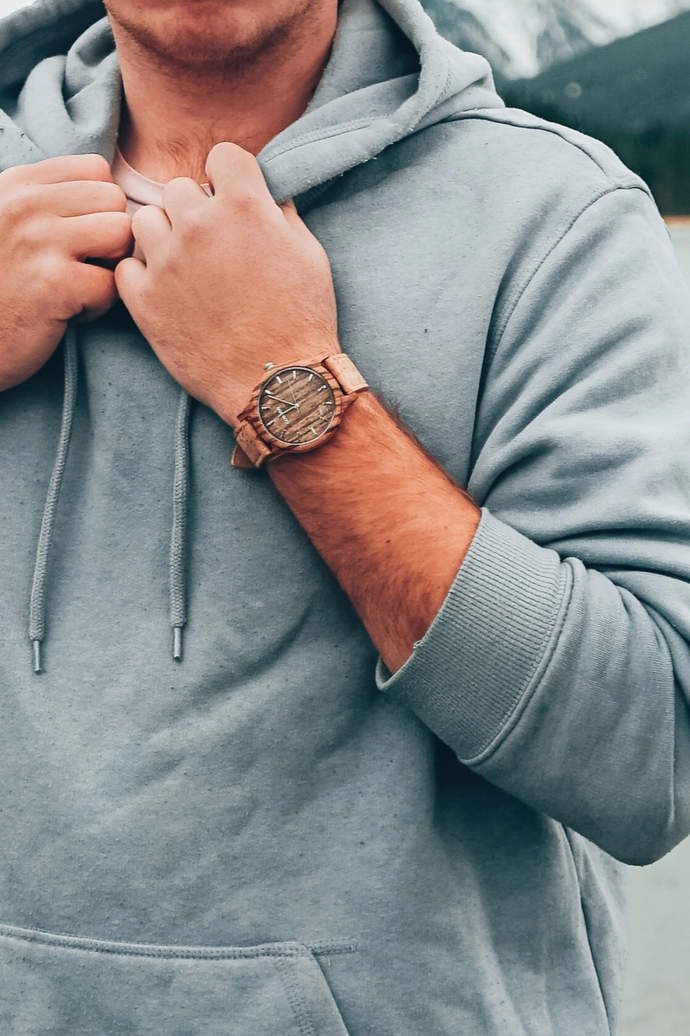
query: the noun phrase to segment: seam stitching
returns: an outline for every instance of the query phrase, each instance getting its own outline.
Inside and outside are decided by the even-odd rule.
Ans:
[[[535,121],[539,118],[534,115],[535,122],[530,122],[516,118],[512,113],[517,112],[522,115],[529,114],[518,109],[505,108],[499,109],[477,108],[447,116],[442,123],[476,119],[521,129],[543,132],[559,137],[562,141],[578,150],[596,165],[612,186],[636,186],[651,198],[651,193],[646,184],[633,173],[629,171],[629,180],[611,175],[597,157],[568,133],[563,132],[564,128],[547,120]],[[574,130],[569,132],[588,138]]]
[[[292,972],[287,960],[279,957],[275,962],[289,1003],[298,1025],[301,1036],[316,1036],[313,1024],[310,1019],[302,992],[293,977]]]
[[[302,146],[322,140],[330,139],[370,125],[376,121],[376,117],[367,116],[352,120],[335,127],[331,127],[327,129],[315,130],[303,135],[288,143],[283,147],[270,153],[262,158],[262,163],[265,167],[278,158]]]
[[[487,352],[487,361],[491,361],[500,347],[500,343],[503,335],[524,296],[539,272],[545,265],[553,253],[564,240],[582,216],[600,200],[620,190],[641,190],[644,194],[648,193],[637,185],[615,184],[602,189],[592,197],[578,210],[559,236],[528,272],[522,286],[517,289],[512,302],[508,302],[506,315],[498,324],[493,336],[495,340],[494,348]]]
[[[68,950],[135,957],[147,957],[159,959],[214,960],[234,960],[268,958],[287,959],[354,952],[358,946],[355,940],[336,940],[332,942],[318,942],[312,945],[298,943],[288,944],[262,944],[246,947],[221,947],[167,946],[150,944],[131,944],[93,940],[4,925],[0,925],[0,937]]]

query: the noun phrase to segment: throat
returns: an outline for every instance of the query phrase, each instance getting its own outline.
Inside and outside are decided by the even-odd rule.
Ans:
[[[198,122],[189,126],[186,131],[178,125],[175,132],[168,135],[157,132],[155,127],[151,127],[151,132],[134,131],[126,109],[123,114],[118,141],[119,151],[127,163],[146,178],[160,184],[165,184],[177,177],[190,177],[200,184],[206,181],[205,165],[208,154],[215,144],[232,139],[232,128],[224,126],[199,126]],[[251,145],[252,141],[232,140],[257,155]]]
[[[184,59],[172,60],[179,41],[174,33],[154,32],[153,26],[134,26],[126,20],[132,9],[125,11],[124,21],[114,10],[120,0],[109,0],[108,8],[119,57],[125,98],[118,145],[126,161],[146,177],[164,183],[180,175],[204,181],[207,155],[215,144],[229,140],[256,156],[269,141],[303,114],[317,87],[329,57],[337,22],[337,0],[302,0],[298,18],[294,8],[292,21],[269,28],[254,39],[254,47],[229,43],[224,52],[217,38],[214,62],[209,61],[209,39],[205,49],[190,47],[187,33]],[[281,0],[272,1],[261,8],[268,11],[282,7]],[[233,12],[232,2],[217,9]]]

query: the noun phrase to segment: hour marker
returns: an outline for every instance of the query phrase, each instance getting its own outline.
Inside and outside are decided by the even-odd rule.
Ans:
[[[282,384],[282,380],[280,376],[278,375],[276,375],[276,381],[281,384]]]
[[[263,410],[271,410],[270,405],[262,405],[261,408]]]
[[[311,432],[315,435],[313,436],[318,436],[318,432],[312,427],[310,427]]]
[[[310,373],[308,380],[309,383],[313,378],[314,374],[312,373]]]
[[[293,370],[293,380],[296,380],[297,376],[297,374],[296,370]]]
[[[275,419],[274,419],[267,423],[267,427],[271,427],[275,422]]]
[[[318,392],[320,392],[326,389],[327,389],[328,386],[324,384],[318,390]]]

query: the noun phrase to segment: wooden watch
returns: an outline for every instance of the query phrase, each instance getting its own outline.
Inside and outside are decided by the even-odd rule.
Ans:
[[[346,354],[338,353],[278,368],[267,363],[268,377],[256,387],[248,404],[238,416],[239,423],[235,430],[237,445],[230,460],[234,467],[247,470],[261,467],[263,463],[286,452],[306,452],[321,446],[333,436],[339,425],[344,411],[369,385]]]

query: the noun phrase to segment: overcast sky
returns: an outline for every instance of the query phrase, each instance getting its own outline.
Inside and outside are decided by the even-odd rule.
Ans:
[[[27,5],[26,0],[0,0],[0,16],[3,16],[19,8]]]

